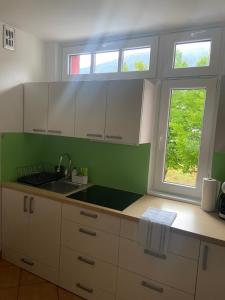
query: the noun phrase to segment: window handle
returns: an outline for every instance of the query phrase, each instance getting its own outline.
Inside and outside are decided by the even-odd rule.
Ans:
[[[122,136],[110,135],[106,135],[106,138],[113,139],[122,140],[123,139]]]
[[[102,134],[95,134],[87,133],[86,136],[88,137],[92,137],[101,138],[102,136]]]
[[[34,127],[33,132],[46,132],[46,130],[42,129],[35,128]]]

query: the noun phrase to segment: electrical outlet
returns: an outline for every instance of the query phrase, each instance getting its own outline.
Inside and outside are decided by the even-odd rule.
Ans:
[[[15,29],[7,25],[3,25],[3,47],[6,49],[11,50],[15,50]]]

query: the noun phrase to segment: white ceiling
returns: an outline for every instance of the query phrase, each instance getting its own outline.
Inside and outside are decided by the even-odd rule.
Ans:
[[[129,33],[134,33],[142,31],[155,31],[175,28],[193,25],[200,25],[225,22],[225,0],[88,0],[0,0],[0,20],[16,27],[32,33],[41,38],[48,40],[52,40],[65,41],[77,39],[84,39],[101,35],[111,35]]]

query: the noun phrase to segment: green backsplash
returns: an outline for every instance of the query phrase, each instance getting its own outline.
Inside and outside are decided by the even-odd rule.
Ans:
[[[138,146],[121,145],[108,143],[94,142],[82,139],[62,137],[27,134],[4,134],[2,138],[2,181],[16,180],[17,176],[16,168],[19,166],[24,166],[32,164],[37,164],[41,162],[48,162],[54,164],[58,164],[59,155],[63,152],[67,152],[71,155],[73,162],[76,167],[89,167],[89,177],[91,182],[111,187],[119,188],[134,192],[145,193],[147,188],[150,149],[150,145],[146,144]]]
[[[146,144],[138,146],[121,145],[88,141],[88,140],[72,138],[27,134],[3,134],[0,150],[1,158],[1,169],[2,181],[16,180],[17,176],[17,167],[41,163],[42,162],[48,162],[54,165],[58,163],[59,155],[63,152],[68,152],[72,157],[73,162],[76,167],[88,167],[90,181],[97,184],[124,189],[130,191],[142,193],[146,193],[147,189],[148,174],[150,150],[150,145]],[[222,182],[225,181],[225,153],[221,153],[215,152],[213,160],[213,165],[212,176]]]

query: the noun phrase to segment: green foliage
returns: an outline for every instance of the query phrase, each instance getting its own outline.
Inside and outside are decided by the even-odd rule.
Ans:
[[[202,67],[210,65],[209,64],[209,57],[207,56],[202,56],[197,62],[197,67]]]
[[[128,64],[125,62],[123,62],[122,69],[123,72],[128,72],[129,70]]]
[[[205,89],[196,89],[178,90],[172,90],[170,113],[170,117],[168,135],[167,153],[166,164],[166,168],[170,168],[183,171],[184,173],[196,171],[198,163],[199,152],[201,137],[201,132],[204,109],[205,93],[206,93]]]
[[[176,51],[175,64],[175,68],[184,68],[188,67],[188,64],[183,58],[182,52],[179,50]]]
[[[148,70],[148,65],[146,64],[142,61],[136,61],[135,64],[135,70],[137,71],[141,71]]]

